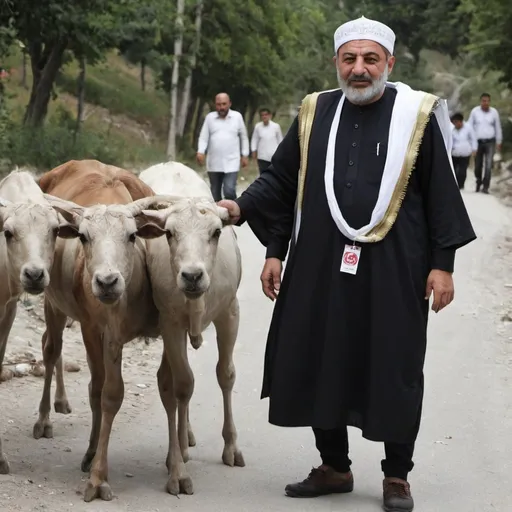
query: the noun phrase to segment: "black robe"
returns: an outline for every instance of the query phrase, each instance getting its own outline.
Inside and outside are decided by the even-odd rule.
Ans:
[[[337,90],[319,95],[310,142],[301,223],[297,243],[292,245],[270,327],[266,350],[262,397],[270,397],[269,422],[281,426],[309,426],[327,429],[348,425],[360,428],[364,437],[376,441],[407,443],[415,440],[419,428],[424,387],[423,376],[429,303],[425,299],[427,276],[432,268],[453,272],[455,250],[472,241],[475,236],[449,162],[438,123],[433,114],[429,120],[403,202],[394,225],[381,242],[361,244],[360,262],[356,275],[339,272],[344,246],[352,242],[340,233],[331,216],[325,192],[324,175],[328,135],[341,92]],[[397,90],[388,87],[382,98],[373,104],[361,107],[345,102],[336,141],[334,175],[335,194],[344,218],[351,227],[358,228],[368,223],[377,200],[388,147],[389,126]],[[267,248],[267,256],[285,259],[292,233],[300,160],[297,118],[272,158],[272,164],[237,200],[242,212],[241,224],[246,220],[255,234]]]

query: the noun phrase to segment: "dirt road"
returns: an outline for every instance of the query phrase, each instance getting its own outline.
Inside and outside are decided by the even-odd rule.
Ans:
[[[83,503],[84,476],[79,466],[88,441],[90,417],[87,395],[88,371],[77,326],[66,331],[64,353],[66,360],[78,362],[82,371],[64,374],[73,412],[67,416],[53,414],[54,439],[33,440],[32,435],[43,380],[30,375],[0,384],[0,433],[4,435],[4,449],[11,463],[12,475],[0,476],[0,511],[113,511],[154,512],[171,510],[221,512],[299,512],[314,511],[377,512],[380,508],[382,446],[362,440],[357,430],[351,431],[351,454],[357,487],[352,495],[300,501],[284,497],[283,485],[305,476],[318,459],[309,429],[280,429],[267,424],[267,402],[259,400],[264,346],[272,305],[261,293],[258,279],[264,251],[246,226],[238,230],[243,257],[244,273],[240,294],[242,321],[235,357],[237,376],[234,399],[235,420],[247,466],[239,469],[222,466],[222,401],[215,375],[216,347],[212,329],[207,330],[203,347],[197,352],[190,350],[190,360],[196,376],[196,389],[191,404],[191,417],[197,441],[188,466],[196,490],[193,496],[174,497],[165,493],[167,436],[166,417],[158,395],[155,377],[161,351],[160,343],[127,345],[124,358],[125,402],[115,422],[110,447],[110,481],[116,498],[111,502]],[[410,479],[419,512],[492,512],[509,510],[512,497],[512,389],[512,314],[511,310],[512,274],[512,213],[492,197],[468,193],[464,195],[479,239],[459,252],[456,263],[456,300],[447,311],[431,316],[423,424],[417,446],[416,467]],[[44,323],[36,318],[39,305],[29,312],[21,307],[9,344],[7,359],[15,362],[27,351],[40,359],[40,338]]]

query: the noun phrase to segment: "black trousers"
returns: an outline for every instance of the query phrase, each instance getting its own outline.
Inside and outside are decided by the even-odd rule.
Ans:
[[[236,189],[238,172],[222,173],[224,172],[209,172],[210,188],[215,201],[219,201],[222,200],[222,191],[224,194],[224,199],[235,200],[236,198]]]
[[[484,190],[489,188],[491,179],[491,175],[493,164],[493,159],[495,151],[495,140],[493,139],[485,140],[478,140],[478,147],[475,162],[475,175],[477,187],[483,186]],[[482,172],[485,168],[484,174],[482,179]]]
[[[456,178],[460,189],[464,188],[465,181],[467,176],[467,169],[470,161],[470,157],[452,157]]]
[[[338,429],[325,430],[313,428],[316,442],[316,446],[320,454],[323,464],[329,466],[338,472],[345,473],[349,471],[352,462],[349,458],[349,447],[348,432],[346,427]],[[385,477],[395,477],[403,480],[407,480],[407,476],[414,466],[413,459],[414,447],[414,443],[408,444],[384,443],[385,449],[385,459],[381,461],[381,467]]]
[[[270,166],[271,162],[269,161],[258,159],[257,161],[260,174]]]

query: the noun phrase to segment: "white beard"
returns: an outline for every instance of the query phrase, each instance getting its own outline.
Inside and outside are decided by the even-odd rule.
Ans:
[[[387,66],[378,79],[372,81],[371,85],[365,88],[356,88],[350,85],[348,81],[343,79],[340,75],[339,69],[337,66],[337,75],[339,87],[343,92],[349,102],[358,105],[364,105],[370,103],[381,95],[384,91],[389,74]]]

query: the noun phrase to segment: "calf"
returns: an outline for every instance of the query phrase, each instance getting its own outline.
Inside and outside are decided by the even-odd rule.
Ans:
[[[49,388],[51,384],[51,371],[62,348],[62,336],[67,316],[80,322],[91,375],[89,394],[92,413],[92,424],[89,445],[82,462],[82,470],[90,473],[83,499],[88,502],[98,497],[107,500],[112,500],[112,492],[108,480],[107,452],[113,421],[122,404],[124,393],[121,365],[123,345],[136,337],[158,337],[158,311],[153,302],[151,288],[147,273],[145,243],[138,237],[149,238],[162,235],[163,231],[153,224],[133,217],[156,201],[150,188],[129,172],[94,161],[86,160],[69,162],[43,175],[40,180],[42,190],[60,198],[48,198],[68,223],[67,229],[59,234],[64,240],[58,240],[50,284],[45,295],[45,316],[47,327],[44,357],[47,370],[39,418],[34,428],[35,433],[44,435],[51,426],[49,415]]]
[[[0,363],[1,372],[8,338],[16,315],[18,298],[24,292],[34,295],[41,294],[50,283],[50,271],[53,263],[56,240],[60,225],[66,223],[47,202],[31,173],[17,170],[12,172],[0,182]],[[66,395],[63,378],[61,357],[57,361],[57,387],[54,404],[56,412],[67,414],[71,412]],[[9,473],[9,465],[2,451],[2,444],[0,439],[0,473]]]
[[[222,227],[228,218],[227,211],[216,205],[206,184],[191,168],[172,162],[155,166],[141,173],[140,178],[152,187],[156,194],[171,194],[175,197],[166,203],[167,208],[155,211],[146,210],[138,216],[140,222],[152,222],[164,230],[167,237],[148,241],[148,266],[156,305],[160,313],[160,326],[167,358],[163,358],[159,372],[159,387],[168,396],[163,404],[171,404],[167,411],[170,418],[170,440],[167,461],[169,471],[168,492],[175,494],[179,492],[192,493],[192,483],[185,469],[191,432],[188,420],[188,407],[194,386],[194,377],[187,358],[186,341],[187,332],[197,339],[212,321],[216,329],[218,350],[217,377],[223,395],[224,421],[222,432],[225,444],[222,456],[223,463],[230,466],[245,466],[243,456],[237,445],[237,434],[232,413],[232,391],[235,380],[235,368],[232,357],[239,327],[239,308],[237,293],[241,278],[241,257],[233,227]],[[178,424],[176,428],[176,406],[178,410]]]

